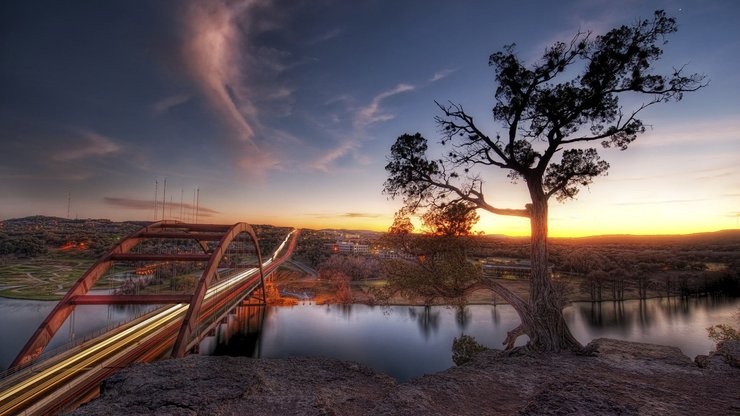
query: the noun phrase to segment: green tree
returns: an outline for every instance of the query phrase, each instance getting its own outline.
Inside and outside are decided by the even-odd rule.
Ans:
[[[575,197],[581,187],[588,186],[596,176],[605,174],[610,165],[601,159],[593,143],[624,150],[646,129],[639,117],[643,110],[659,103],[680,100],[684,92],[697,90],[704,85],[704,77],[696,74],[684,75],[682,67],[667,75],[653,74],[654,64],[661,57],[665,36],[677,31],[676,20],[658,10],[652,19],[641,20],[630,26],[620,26],[600,36],[579,32],[568,42],[558,42],[548,48],[538,62],[527,66],[515,53],[514,44],[490,56],[488,64],[494,68],[497,84],[492,118],[503,126],[502,134],[487,135],[460,104],[438,105],[443,114],[435,118],[442,132],[441,145],[451,147],[445,157],[437,160],[427,157],[427,140],[419,134],[403,134],[393,145],[386,169],[389,175],[383,191],[394,198],[401,197],[408,213],[415,213],[456,201],[463,201],[495,214],[528,218],[531,225],[531,258],[532,270],[529,299],[525,301],[499,285],[492,284],[492,288],[516,308],[523,324],[509,335],[528,334],[530,347],[542,350],[581,349],[580,345],[571,334],[562,316],[562,303],[552,284],[548,270],[548,203],[551,198],[564,201]],[[513,181],[524,181],[532,201],[523,208],[501,208],[488,201],[483,190],[482,170],[490,167],[504,169]],[[645,100],[633,107],[622,106],[620,97]]]

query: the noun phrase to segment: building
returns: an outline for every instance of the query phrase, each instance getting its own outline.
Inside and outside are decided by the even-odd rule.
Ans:
[[[345,241],[337,241],[336,243],[327,245],[332,253],[349,254],[365,255],[370,252],[370,248],[368,244],[363,244]]]

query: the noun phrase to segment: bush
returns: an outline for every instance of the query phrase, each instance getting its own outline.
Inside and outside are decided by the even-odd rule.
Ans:
[[[719,324],[714,326],[707,328],[709,338],[713,340],[718,343],[722,341],[731,340],[740,340],[740,332],[731,326],[729,325]]]
[[[31,235],[14,235],[0,234],[0,255],[14,255],[18,257],[33,257],[47,253],[47,249],[43,241],[36,237]]]
[[[453,356],[452,357],[454,363],[459,366],[469,362],[476,355],[481,352],[488,350],[488,348],[478,343],[473,336],[461,335],[460,337],[453,340],[452,349]]]
[[[719,324],[706,328],[708,333],[708,337],[718,343],[729,340],[740,340],[740,331],[736,329],[730,325],[724,324]],[[736,320],[740,323],[740,308],[735,315]]]

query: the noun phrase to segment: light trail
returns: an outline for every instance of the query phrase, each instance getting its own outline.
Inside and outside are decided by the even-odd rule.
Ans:
[[[151,316],[119,332],[114,334],[91,346],[84,347],[85,343],[75,348],[83,348],[81,351],[42,370],[0,393],[0,414],[4,415],[43,400],[52,394],[62,386],[76,381],[81,384],[85,382],[84,374],[93,367],[100,366],[102,371],[105,363],[117,360],[119,356],[126,355],[145,340],[167,330],[186,313],[189,304],[181,303],[167,307]],[[259,272],[259,268],[249,268],[209,288],[203,299],[208,300],[245,282]],[[262,264],[263,268],[273,269],[277,266],[270,267],[295,231],[289,233],[272,256]],[[91,372],[90,378],[94,378],[97,373]],[[52,357],[45,361],[53,361],[56,357]],[[22,371],[34,371],[30,368]]]
[[[60,383],[73,377],[80,372],[114,352],[126,346],[138,338],[149,334],[160,327],[169,323],[183,312],[187,305],[179,304],[170,307],[159,313],[117,334],[113,335],[97,344],[81,351],[75,355],[60,362],[30,377],[22,382],[0,394],[0,404],[14,396],[13,400],[0,407],[0,413],[4,414],[8,411],[54,387]]]

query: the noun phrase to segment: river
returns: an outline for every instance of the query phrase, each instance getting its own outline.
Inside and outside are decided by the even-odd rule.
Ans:
[[[216,337],[209,337],[201,343],[200,353],[248,356],[270,358],[293,356],[323,356],[357,361],[389,374],[400,381],[452,367],[451,350],[452,339],[464,333],[473,336],[485,346],[500,348],[508,330],[518,322],[517,314],[507,305],[469,305],[463,314],[450,307],[430,307],[346,305],[315,305],[308,303],[291,307],[239,308],[217,332]],[[689,357],[707,353],[714,345],[707,337],[705,328],[716,323],[731,323],[734,314],[740,306],[740,299],[705,298],[682,300],[678,298],[637,301],[591,303],[587,302],[573,303],[563,311],[574,336],[584,344],[595,338],[605,337],[678,346]],[[0,299],[0,365],[5,369],[40,322],[53,307],[53,302]],[[74,339],[128,319],[144,311],[139,307],[101,306],[84,306],[74,314]],[[68,322],[59,332],[49,348],[58,348],[72,338]]]

